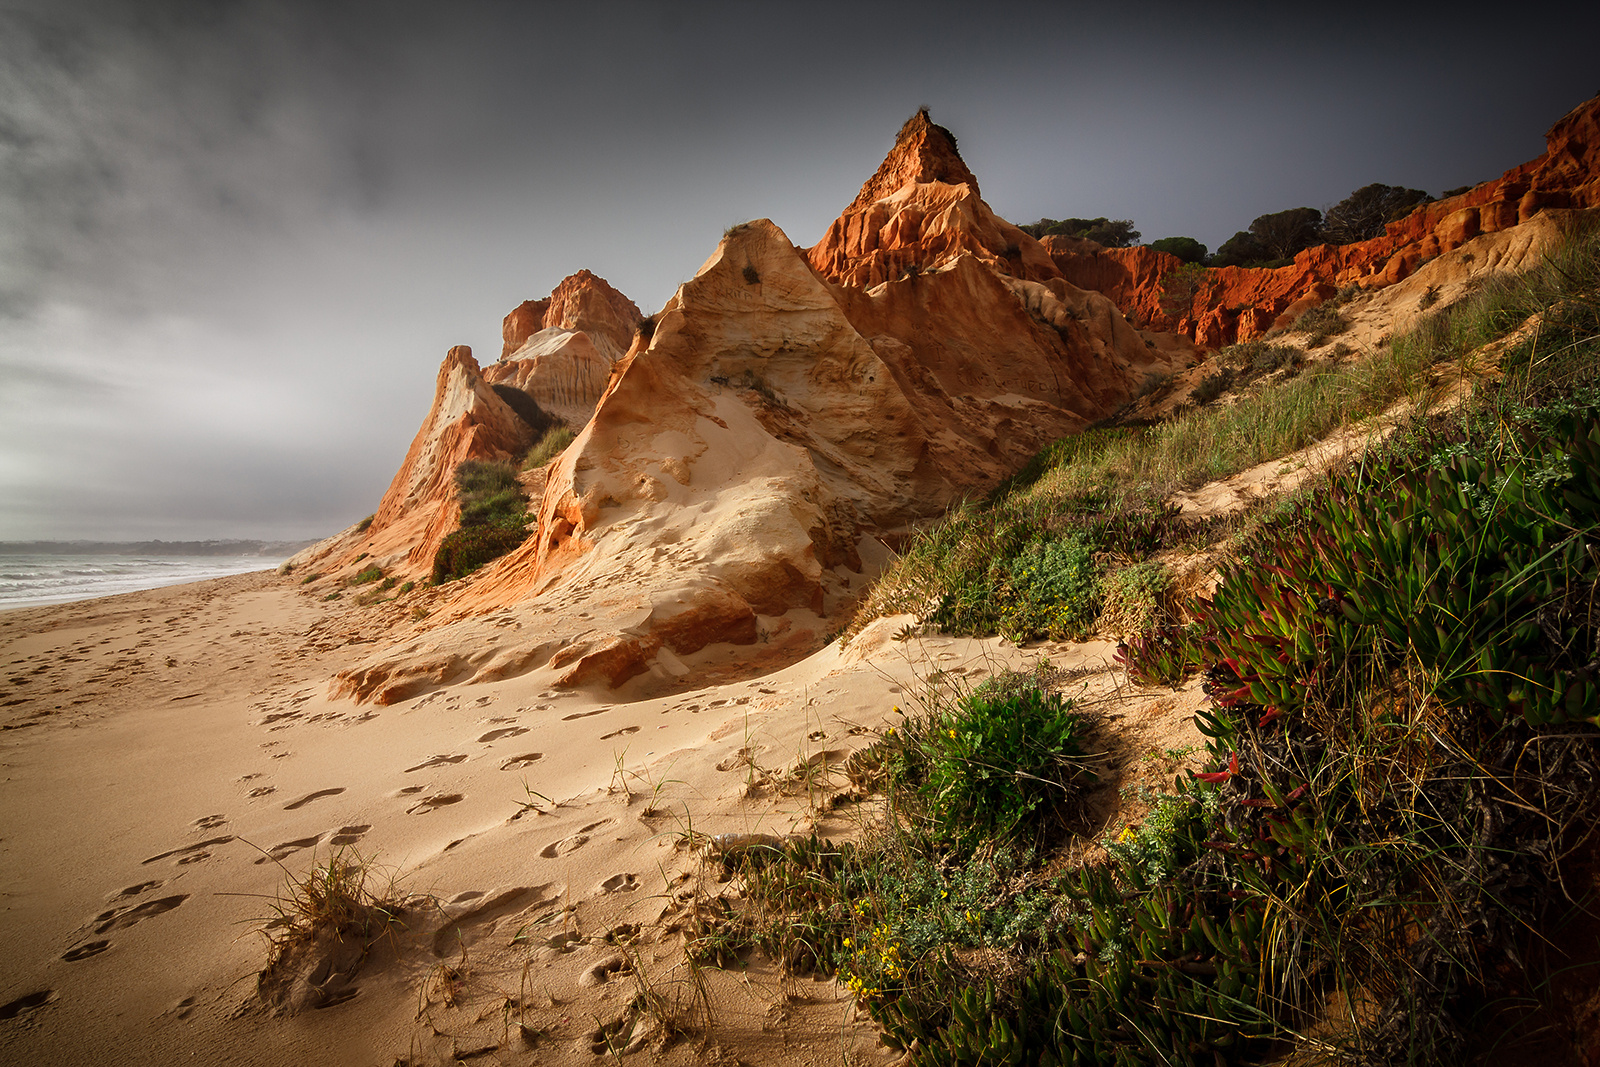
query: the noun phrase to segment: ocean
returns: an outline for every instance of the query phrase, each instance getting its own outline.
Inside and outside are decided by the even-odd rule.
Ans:
[[[86,554],[12,553],[0,548],[0,610],[73,601],[173,585],[277,567],[287,556],[229,556],[90,553]]]

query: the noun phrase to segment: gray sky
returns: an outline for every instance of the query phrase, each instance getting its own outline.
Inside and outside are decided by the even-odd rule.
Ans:
[[[651,313],[703,262],[729,224],[769,216],[799,245],[813,244],[880,162],[901,122],[922,104],[954,133],[992,208],[1015,222],[1066,216],[1132,217],[1147,240],[1183,233],[1214,247],[1259,214],[1304,204],[1322,209],[1370,181],[1440,190],[1487,179],[1542,152],[1545,128],[1600,87],[1592,49],[1600,21],[1592,4],[1519,4],[1513,27],[1395,5],[1131,5],[1112,16],[1100,4],[768,3],[107,2],[0,0],[0,538],[319,537],[372,512],[429,405],[437,366],[451,344],[468,343],[483,363],[497,358],[502,315],[582,267],[596,271]]]

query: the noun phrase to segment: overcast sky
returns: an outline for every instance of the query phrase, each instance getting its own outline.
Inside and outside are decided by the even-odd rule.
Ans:
[[[954,132],[990,206],[1015,223],[1068,215],[1133,218],[1146,239],[1190,234],[1213,248],[1257,215],[1303,204],[1323,208],[1370,181],[1440,190],[1485,180],[1540,153],[1548,125],[1600,89],[1596,5],[1522,3],[1500,20],[1469,19],[1448,5],[1207,5],[1024,3],[487,3],[0,0],[0,539],[278,537],[324,536],[373,511],[427,409],[438,364],[451,344],[469,343],[482,363],[498,357],[502,315],[582,267],[596,271],[651,313],[703,262],[729,224],[769,216],[800,246],[813,244],[881,161],[901,123],[920,105]]]

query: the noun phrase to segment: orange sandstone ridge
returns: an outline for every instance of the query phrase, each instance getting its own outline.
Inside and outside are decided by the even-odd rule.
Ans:
[[[823,631],[839,623],[888,555],[880,539],[1002,480],[1048,442],[1076,432],[1127,403],[1150,378],[1186,367],[1193,349],[1155,348],[1130,327],[1109,299],[1066,282],[1042,246],[990,211],[949,135],[921,112],[905,125],[885,161],[817,246],[800,250],[768,219],[735,227],[642,332],[634,305],[587,271],[565,280],[548,301],[527,302],[506,317],[503,360],[481,370],[458,350],[442,370],[435,403],[370,530],[350,532],[320,551],[349,570],[363,550],[382,565],[420,574],[456,517],[448,477],[461,459],[517,456],[516,413],[495,398],[493,386],[516,386],[573,426],[578,438],[549,468],[532,534],[520,548],[444,589],[422,633],[340,674],[335,689],[356,699],[392,703],[434,684],[545,670],[555,685],[669,686],[704,669],[708,649],[763,643],[737,660],[789,661],[817,648]],[[526,638],[487,651],[481,644],[486,615],[525,618]]]
[[[1481,236],[1522,224],[1544,209],[1600,208],[1600,96],[1570,111],[1547,131],[1545,154],[1456,196],[1426,204],[1388,225],[1383,236],[1347,245],[1321,245],[1301,251],[1290,265],[1279,268],[1208,268],[1192,300],[1177,310],[1162,308],[1163,279],[1183,265],[1176,257],[1149,248],[1105,249],[1092,242],[1048,237],[1042,244],[1063,276],[1073,284],[1108,296],[1126,316],[1153,329],[1176,332],[1209,349],[1260,336],[1308,304],[1324,300],[1345,285],[1356,284],[1369,289],[1385,287],[1409,277],[1423,263]]]
[[[733,227],[701,268],[650,321],[602,279],[583,271],[505,317],[502,360],[481,369],[464,349],[453,349],[440,373],[434,404],[370,527],[352,530],[306,553],[299,562],[347,575],[374,559],[390,576],[425,574],[440,540],[458,521],[451,476],[463,459],[518,459],[533,435],[506,399],[517,388],[573,427],[577,439],[539,475],[524,475],[537,518],[526,543],[472,575],[430,592],[428,618],[335,679],[336,694],[388,704],[432,687],[541,671],[554,687],[598,686],[639,695],[782,665],[811,652],[846,616],[908,525],[1001,481],[1045,445],[1121,410],[1147,383],[1194,365],[1202,348],[1258,335],[1350,281],[1376,288],[1407,277],[1422,260],[1551,208],[1593,206],[1600,198],[1594,161],[1597,102],[1589,102],[1554,127],[1545,156],[1462,195],[1415,211],[1372,242],[1307,250],[1281,270],[1209,269],[1189,306],[1168,315],[1159,304],[1163,280],[1180,262],[1152,249],[1103,250],[1089,242],[1033,238],[991,212],[948,132],[920,112],[903,126],[885,160],[816,245],[800,250],[768,219]],[[1139,333],[1128,319],[1171,331]]]

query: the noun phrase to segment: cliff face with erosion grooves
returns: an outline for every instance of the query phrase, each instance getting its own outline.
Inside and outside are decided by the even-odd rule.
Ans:
[[[1163,281],[1182,265],[1175,257],[1146,248],[1104,249],[1090,242],[1048,237],[1043,244],[1063,276],[1074,284],[1107,295],[1131,320],[1155,328],[1183,333],[1203,348],[1212,348],[1257,337],[1273,327],[1293,303],[1308,299],[1322,300],[1351,283],[1371,289],[1391,285],[1413,274],[1420,264],[1455,249],[1481,234],[1493,233],[1520,224],[1546,208],[1600,208],[1600,96],[1564,115],[1546,134],[1547,150],[1539,157],[1456,196],[1424,205],[1388,225],[1382,237],[1347,245],[1323,245],[1301,251],[1292,264],[1279,268],[1209,268],[1191,298],[1162,306]]]
[[[305,563],[322,571],[359,569],[370,559],[392,576],[417,578],[428,574],[440,541],[457,526],[459,514],[453,477],[456,466],[467,460],[520,460],[534,441],[535,431],[495,389],[518,388],[575,430],[587,422],[613,370],[642,318],[633,303],[592,272],[581,271],[563,280],[546,300],[525,302],[507,316],[503,328],[506,343],[518,342],[513,357],[481,368],[466,345],[453,347],[439,369],[433,403],[368,527],[330,540],[305,553]]]
[[[959,494],[988,489],[1050,440],[1080,430],[1125,402],[1149,375],[1176,369],[1133,331],[1107,299],[1067,284],[1038,244],[988,211],[950,137],[920,114],[905,126],[882,167],[828,233],[843,242],[802,252],[766,219],[734,228],[619,362],[591,418],[550,472],[535,534],[517,550],[451,587],[427,634],[341,674],[338,689],[361,700],[396,701],[441,677],[486,678],[542,669],[556,685],[665,684],[724,655],[746,665],[808,653],[881,563],[885,550],[871,535],[941,510]],[[487,650],[474,644],[489,612],[527,614],[529,638]],[[784,636],[740,653],[760,633]],[[890,278],[898,263],[917,267]]]
[[[459,514],[453,477],[456,466],[467,460],[511,459],[522,455],[531,444],[532,428],[493,390],[467,346],[452,347],[438,372],[434,401],[365,533],[360,550],[389,570],[415,574],[426,573],[442,538],[457,526]]]
[[[643,317],[634,303],[599,277],[584,269],[566,278],[544,300],[524,302],[506,316],[502,328],[504,345],[501,360],[484,371],[492,384],[511,385],[528,393],[546,411],[554,414],[575,430],[588,420],[608,381],[612,368],[626,350]]]

